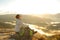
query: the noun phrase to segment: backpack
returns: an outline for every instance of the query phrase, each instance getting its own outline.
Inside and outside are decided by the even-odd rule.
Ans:
[[[19,31],[21,37],[22,36],[27,36],[25,37],[29,36],[32,36],[33,34],[33,30],[30,29],[28,25],[27,27],[21,27],[20,29],[20,33]]]

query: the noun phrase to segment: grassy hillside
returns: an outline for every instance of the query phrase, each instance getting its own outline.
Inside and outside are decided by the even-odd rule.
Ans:
[[[51,20],[47,19],[49,20],[42,18],[29,15],[22,15],[22,20],[25,24],[26,23],[38,25],[43,25],[41,26],[48,24],[45,22],[49,22]],[[0,21],[3,22],[10,22],[15,21],[15,14],[10,14],[8,15],[0,15]],[[46,20],[48,21],[45,21]]]
[[[60,22],[60,14],[56,14],[54,15],[50,14],[46,14],[41,16],[38,15],[39,17],[32,15],[22,15],[22,20],[24,23],[35,24],[33,25],[44,26],[49,25],[49,27],[53,27],[50,25],[50,22]],[[15,18],[16,14],[8,14],[4,15],[0,15],[0,24],[5,25],[4,21],[5,22],[12,22],[16,20]],[[5,24],[8,25],[10,24]]]
[[[57,22],[55,21],[60,22],[60,14],[53,15],[51,14],[46,14],[44,15],[40,16],[42,17],[38,17],[31,15],[22,15],[22,21],[25,23],[33,24],[41,26],[47,25],[45,24],[52,22]],[[8,14],[4,15],[0,15],[0,21],[3,22],[10,22],[15,21],[15,15],[17,14]],[[39,15],[38,14],[38,16],[39,16]]]

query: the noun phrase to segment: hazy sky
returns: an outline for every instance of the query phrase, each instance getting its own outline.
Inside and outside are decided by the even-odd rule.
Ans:
[[[12,12],[13,12],[25,14],[31,14],[29,13],[34,14],[38,14],[51,13],[51,14],[60,13],[60,0],[0,0],[0,13],[5,12],[9,12],[7,11]]]

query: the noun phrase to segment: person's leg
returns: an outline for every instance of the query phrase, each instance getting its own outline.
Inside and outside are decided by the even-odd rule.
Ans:
[[[21,40],[21,38],[19,32],[16,32],[16,37],[17,35],[16,40]]]

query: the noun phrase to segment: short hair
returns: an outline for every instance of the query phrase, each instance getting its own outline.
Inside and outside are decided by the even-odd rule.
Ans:
[[[21,15],[17,14],[16,17],[16,19],[20,19],[18,18],[21,17]]]

